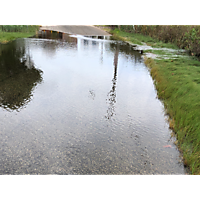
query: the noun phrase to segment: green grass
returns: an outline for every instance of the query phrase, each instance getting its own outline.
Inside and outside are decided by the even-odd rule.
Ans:
[[[6,25],[2,26],[1,24],[0,29],[0,43],[6,43],[10,41],[14,40],[18,38],[23,38],[30,37],[36,34],[36,32],[39,28],[39,26],[12,26],[13,25],[7,26],[9,25],[5,26]],[[20,27],[20,29],[18,28]],[[18,32],[15,32],[16,31]]]
[[[142,35],[139,35],[125,32],[118,30],[120,29],[116,29],[114,30],[110,30],[110,32],[113,36],[114,39],[118,39],[124,41],[128,41],[134,44],[137,44],[142,45],[143,40],[144,41],[142,37]],[[137,37],[134,37],[135,36]]]
[[[184,162],[190,169],[193,174],[200,174],[200,63],[197,59],[193,58],[190,59],[186,58],[178,58],[172,62],[172,60],[157,60],[153,61],[150,57],[145,62],[150,68],[152,77],[155,81],[156,88],[158,93],[158,97],[163,100],[166,110],[167,114],[169,115],[170,119],[174,121],[172,128],[175,132],[177,137],[179,149],[183,152]]]
[[[34,32],[30,33],[14,32],[0,32],[0,43],[6,43],[10,41],[14,40],[18,38],[24,38],[32,36],[35,34]]]
[[[169,126],[174,132],[178,141],[176,143],[179,148],[179,150],[183,153],[184,163],[190,170],[192,174],[200,174],[200,61],[196,57],[185,55],[186,56],[180,55],[175,58],[174,55],[179,51],[173,52],[161,50],[145,50],[144,52],[150,52],[155,54],[159,56],[159,59],[154,59],[145,57],[145,63],[149,68],[157,90],[158,96],[163,102],[166,109],[166,113],[169,117]],[[114,31],[110,30],[109,32],[113,34],[117,38],[123,37],[123,40],[131,42],[135,44],[141,44],[142,41],[153,47],[162,47],[169,48],[178,49],[176,45],[172,44],[163,43],[149,37],[138,34],[130,33],[123,32],[116,29]],[[162,55],[170,58],[168,59],[163,59]]]

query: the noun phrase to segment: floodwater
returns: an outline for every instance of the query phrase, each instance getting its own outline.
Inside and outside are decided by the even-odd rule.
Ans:
[[[142,56],[138,51],[134,51],[130,45],[124,43],[98,37],[70,36],[66,34],[58,33],[42,32],[42,34],[32,38],[22,39],[0,46],[0,174],[113,174],[185,174],[186,171],[180,158],[180,154],[173,142],[165,115],[163,105],[157,98],[156,91],[150,74],[143,62]]]

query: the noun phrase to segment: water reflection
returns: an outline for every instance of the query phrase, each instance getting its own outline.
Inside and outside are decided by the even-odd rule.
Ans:
[[[31,57],[29,50],[29,45],[27,45],[27,49],[25,49],[24,40],[20,40],[20,45],[16,45],[19,43],[16,41],[11,43],[0,47],[0,57],[1,61],[0,78],[1,83],[0,86],[0,106],[6,109],[14,110],[18,110],[28,103],[31,99],[33,89],[36,85],[42,81],[41,71],[34,67],[34,63]],[[35,38],[52,39],[45,42],[40,42],[36,41],[37,46],[42,48],[46,55],[52,57],[56,55],[56,51],[61,47],[77,49],[78,41],[84,47],[88,46],[88,48],[98,47],[100,52],[100,61],[102,65],[104,58],[103,58],[105,49],[108,48],[112,52],[114,52],[114,75],[112,81],[112,87],[110,91],[107,96],[108,97],[107,102],[109,105],[106,118],[109,119],[114,115],[116,100],[116,91],[117,73],[117,69],[119,53],[128,59],[132,59],[135,63],[142,62],[141,54],[135,51],[131,51],[131,46],[118,43],[117,44],[111,42],[105,43],[100,40],[107,39],[103,36],[92,36],[87,38],[100,39],[99,41],[92,41],[85,39],[78,40],[76,37],[72,37],[71,38],[69,34],[47,31],[41,32]],[[91,93],[92,100],[94,98],[93,92]],[[64,43],[57,42],[59,41]]]
[[[18,44],[18,40],[5,45],[0,45],[0,107],[10,111],[15,110],[19,111],[19,109],[23,108],[27,103],[31,101],[32,92],[38,83],[41,83],[42,79],[42,71],[35,68],[34,63],[32,59],[28,48],[26,50],[24,45],[23,40],[20,40],[20,47]]]
[[[108,39],[109,41],[110,37],[111,36],[83,36],[85,37],[95,39],[99,39],[103,40]]]
[[[48,31],[49,30],[45,31],[41,31],[35,36],[33,37],[36,38],[49,39],[58,40],[58,39],[64,42],[73,43],[75,46],[77,43],[77,38],[72,37],[71,38],[69,34],[65,33],[58,32],[52,31]]]
[[[106,118],[108,119],[112,119],[111,118],[114,114],[115,110],[116,96],[116,91],[117,75],[117,67],[118,63],[119,49],[119,42],[116,47],[116,50],[114,56],[114,63],[113,61],[114,69],[114,76],[112,80],[112,89],[110,91],[107,96],[108,96],[107,102],[108,100],[109,106],[107,112]]]
[[[103,63],[103,52],[104,50],[103,43],[101,43],[101,52],[100,61],[102,65]]]
[[[137,63],[142,63],[143,61],[142,56],[141,58],[141,53],[139,51],[135,51],[133,50],[131,45],[125,44],[127,45],[122,44],[121,46],[120,44],[119,51],[127,60],[129,59],[134,60],[135,65]],[[113,52],[115,52],[115,48],[116,44],[112,43],[110,43],[110,50]]]
[[[68,48],[77,49],[77,38],[70,37],[69,34],[65,33],[58,32],[52,31],[54,32],[48,31],[41,31],[33,38],[40,38],[48,40],[45,42],[41,42],[40,40],[36,40],[35,45],[38,47],[42,47],[43,51],[46,55],[47,56],[52,58],[53,57],[56,55],[56,51],[60,49],[61,48]]]
[[[83,40],[84,44],[84,45],[88,45],[88,40]]]
[[[92,45],[96,45],[98,43],[96,41],[92,41]]]

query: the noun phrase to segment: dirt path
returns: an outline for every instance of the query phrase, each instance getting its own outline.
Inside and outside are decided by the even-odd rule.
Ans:
[[[74,34],[88,36],[110,36],[110,34],[98,28],[91,25],[42,25],[41,30],[49,30],[62,32],[70,34]]]

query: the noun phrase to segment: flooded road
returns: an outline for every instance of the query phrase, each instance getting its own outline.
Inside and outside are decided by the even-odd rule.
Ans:
[[[71,37],[67,34],[44,32],[34,38],[20,39],[0,47],[0,174],[117,174],[185,174],[185,169],[179,157],[179,152],[173,143],[164,114],[164,107],[157,97],[153,82],[148,70],[144,64],[141,55],[138,51],[133,51],[131,46],[124,43],[105,39],[105,37],[89,37],[77,36]]]

